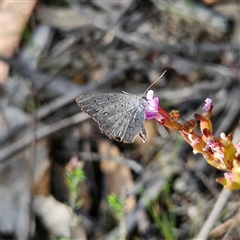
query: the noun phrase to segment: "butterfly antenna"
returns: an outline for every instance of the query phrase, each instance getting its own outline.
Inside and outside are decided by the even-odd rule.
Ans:
[[[167,70],[165,70],[161,75],[161,76],[154,81],[145,91],[143,94],[143,97],[149,89],[158,81],[161,79]]]

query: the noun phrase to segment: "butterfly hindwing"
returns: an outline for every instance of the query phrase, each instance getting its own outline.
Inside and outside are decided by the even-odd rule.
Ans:
[[[139,133],[144,141],[146,140],[146,134],[144,124],[144,116],[145,115],[141,116],[142,115],[136,116],[137,109],[129,109],[122,113],[115,116],[114,121],[109,120],[105,121],[101,126],[100,124],[100,129],[109,137],[119,141],[129,143],[133,142],[137,134]],[[130,118],[128,116],[134,116]]]

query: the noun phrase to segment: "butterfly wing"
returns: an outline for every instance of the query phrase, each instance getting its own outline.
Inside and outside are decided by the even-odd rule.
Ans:
[[[138,133],[145,142],[146,140],[146,133],[144,125],[145,111],[147,103],[143,98],[135,95],[130,94],[114,93],[93,93],[79,96],[76,100],[80,108],[90,115],[99,125],[100,130],[108,136],[108,137],[117,141],[128,143],[132,143],[137,135]]]

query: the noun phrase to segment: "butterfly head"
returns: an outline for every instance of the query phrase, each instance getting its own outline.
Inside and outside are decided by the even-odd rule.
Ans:
[[[153,90],[149,90],[155,83],[161,79],[164,74],[165,74],[166,70],[165,70],[159,78],[146,89],[142,97],[147,103],[147,108],[145,114],[145,119],[151,120],[150,119],[158,118],[159,117],[158,108],[159,100],[156,96],[154,99],[154,92]]]

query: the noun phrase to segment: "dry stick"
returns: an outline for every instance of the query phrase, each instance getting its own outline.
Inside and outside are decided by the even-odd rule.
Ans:
[[[240,213],[236,215],[232,218],[228,220],[222,224],[216,227],[210,232],[209,236],[210,238],[214,238],[214,239],[219,237],[221,236],[228,231],[228,230],[237,226],[240,226]]]
[[[217,126],[216,136],[219,136],[221,132],[228,132],[230,131],[233,124],[239,121],[240,112],[239,97],[239,83],[232,87],[228,94],[228,98],[225,104],[224,116],[229,116],[229,117],[224,117],[223,119],[219,119],[216,123],[215,126]],[[230,116],[231,120],[229,120],[229,118]],[[230,122],[232,123],[230,126]]]
[[[90,117],[86,114],[81,112],[73,116],[64,119],[56,123],[51,124],[46,126],[44,126],[38,129],[35,134],[35,141],[38,141],[60,130],[62,130],[71,126],[73,126],[89,118]],[[6,149],[2,149],[1,154],[1,162],[4,162],[14,155],[18,153],[22,150],[29,146],[33,141],[34,139],[32,132],[31,132],[10,146],[5,148]]]
[[[139,174],[143,171],[143,167],[138,163],[134,160],[121,156],[113,156],[115,157],[108,155],[95,153],[93,152],[89,153],[83,152],[78,152],[78,156],[84,160],[91,159],[91,161],[107,161],[113,159],[118,163],[122,165],[124,165],[128,167],[135,172]]]
[[[239,74],[239,70],[236,68],[237,69],[231,68],[229,68],[219,64],[215,64],[197,61],[193,61],[182,57],[174,57],[171,64],[174,69],[198,69],[209,74],[218,75],[234,78],[238,78]]]
[[[210,193],[213,193],[211,194],[215,197],[217,197],[219,193],[215,188],[210,182],[208,177],[201,171],[199,171],[198,173],[197,171],[197,176],[199,177]]]
[[[205,222],[202,228],[198,234],[194,239],[200,239],[202,240],[207,239],[207,238],[212,227],[216,222],[216,221],[224,206],[228,200],[229,196],[230,196],[231,192],[226,190],[227,189],[223,188],[218,198],[216,203],[215,203],[214,207],[211,212],[208,218]]]
[[[178,51],[183,51],[183,46],[170,46],[162,44],[161,45],[142,36],[141,37],[136,35],[137,34],[132,35],[128,32],[127,34],[119,29],[118,26],[114,26],[115,24],[116,23],[111,24],[113,25],[105,26],[103,22],[97,20],[91,13],[86,11],[84,8],[80,8],[79,2],[78,4],[75,0],[73,1],[68,1],[69,5],[73,6],[71,7],[76,7],[76,10],[85,15],[92,23],[95,27],[104,31],[112,31],[116,37],[129,44],[133,44],[136,48],[143,49],[147,50],[152,49],[165,52],[167,51],[170,52],[174,52],[173,48]],[[223,75],[234,77],[238,75],[238,73],[236,70],[222,67],[222,66],[212,64],[212,65],[207,64],[209,65],[204,65],[207,71],[214,72],[214,74],[219,74],[220,71]],[[213,45],[203,45],[199,46],[192,46],[190,50],[189,46],[187,49],[184,49],[189,53],[194,52],[205,51],[204,50],[208,52],[211,46]],[[232,47],[234,48],[239,48],[239,44],[233,44]],[[199,66],[202,67],[204,63],[199,63]],[[221,47],[225,48],[227,47],[225,44]],[[215,51],[219,51],[219,48],[216,48]],[[189,60],[187,64],[190,64]],[[180,64],[182,60],[181,58],[180,62]]]
[[[208,8],[202,5],[193,3],[189,4],[188,2],[184,1],[155,1],[155,6],[165,12],[169,12],[178,16],[186,20],[187,21],[200,23],[207,31],[211,32],[211,34],[223,35],[230,31],[229,27],[230,29],[231,20],[225,16],[219,13],[214,11],[210,8]]]
[[[105,31],[109,31],[113,32],[115,36],[124,42],[134,46],[140,50],[145,49],[146,51],[153,50],[170,53],[186,52],[190,55],[194,55],[200,52],[217,52],[226,50],[231,49],[239,49],[240,45],[237,43],[217,45],[215,44],[207,44],[187,46],[186,47],[176,43],[173,47],[167,44],[156,42],[151,39],[145,37],[137,32],[135,32],[132,34],[124,32],[118,28],[117,23],[114,23],[110,25],[106,25],[103,21],[99,21],[96,16],[91,13],[76,1],[74,0],[67,0],[68,4],[74,9],[85,16],[90,22],[91,20],[92,25],[101,30]]]
[[[138,35],[134,34],[126,33],[119,29],[119,28],[115,22],[114,23],[110,25],[106,25],[106,23],[102,21],[101,21],[93,14],[81,5],[75,0],[67,0],[68,4],[76,11],[80,14],[84,15],[90,21],[91,21],[92,25],[101,30],[107,32],[111,31],[115,36],[121,40],[126,43],[134,46],[140,50],[144,50],[144,51],[152,49],[152,46],[155,45],[158,47],[158,50],[163,51],[172,51],[172,46],[167,45],[165,44],[161,44],[154,42],[149,38],[147,38],[142,35]],[[181,50],[180,46],[178,50],[178,51]]]

